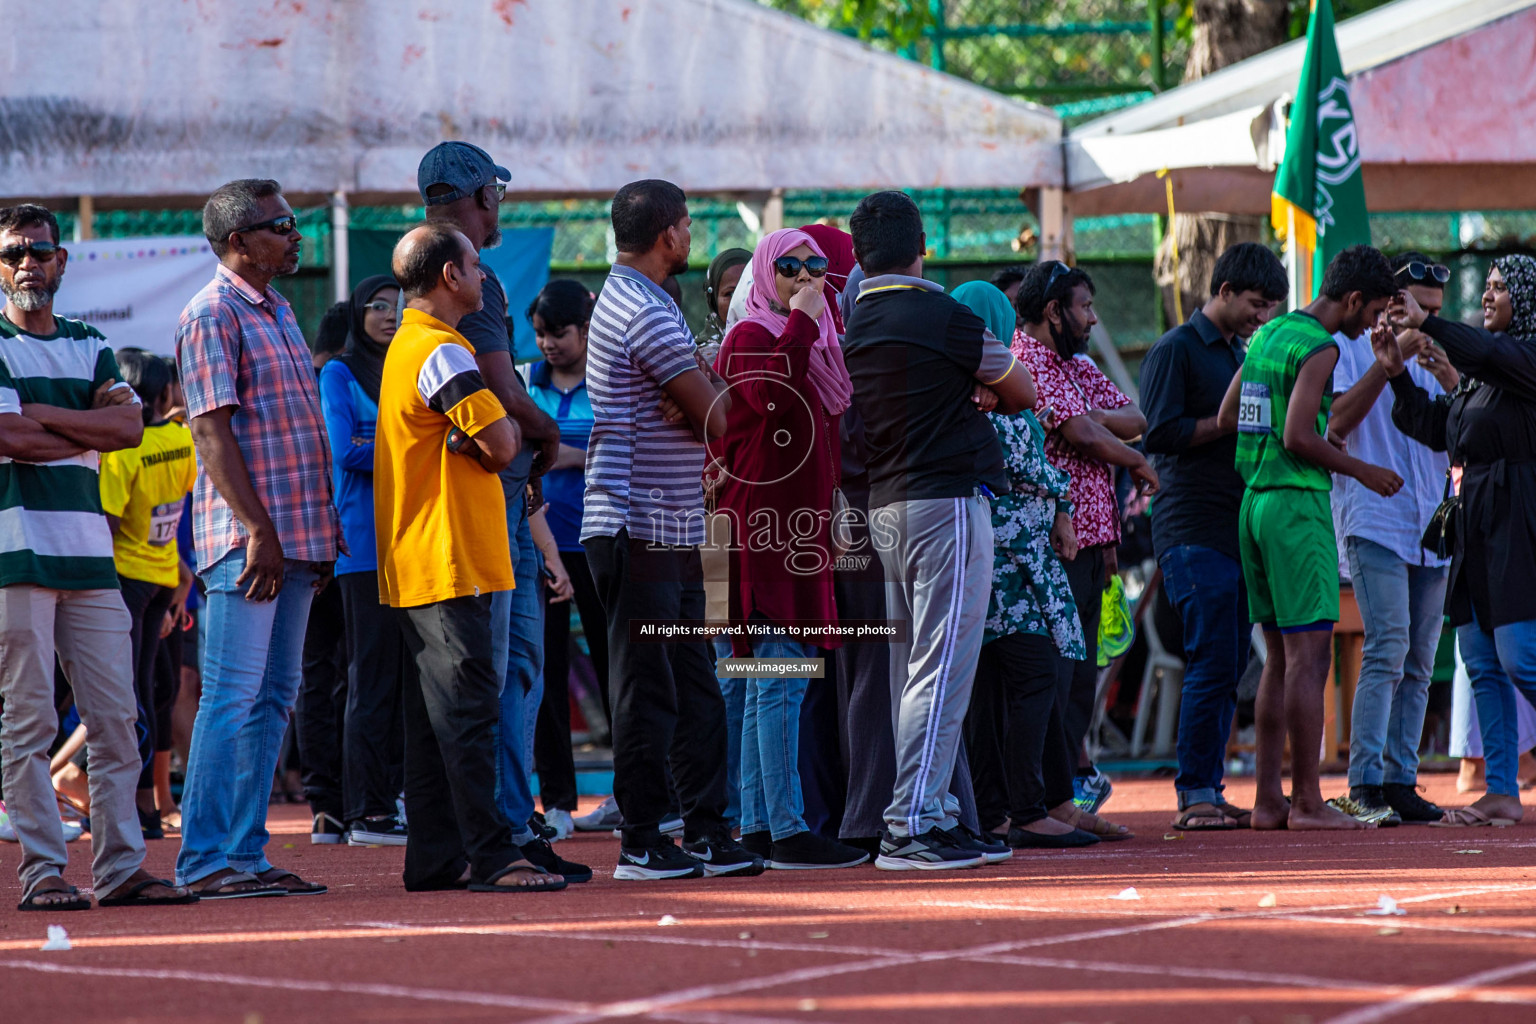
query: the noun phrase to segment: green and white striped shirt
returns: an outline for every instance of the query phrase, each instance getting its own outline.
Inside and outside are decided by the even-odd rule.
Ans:
[[[112,539],[101,505],[97,453],[91,450],[70,458],[35,464],[0,456],[0,586],[31,584],[62,590],[117,588]],[[42,403],[70,409],[90,409],[94,390],[108,379],[121,379],[113,351],[100,331],[80,321],[55,317],[55,332],[46,337],[27,334],[0,314],[0,413],[21,413],[23,403]]]

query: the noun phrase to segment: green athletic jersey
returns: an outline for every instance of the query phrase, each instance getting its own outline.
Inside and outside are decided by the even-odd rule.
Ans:
[[[1332,488],[1330,472],[1289,452],[1283,444],[1286,410],[1302,364],[1321,349],[1338,344],[1316,318],[1299,311],[1280,316],[1262,327],[1252,338],[1242,367],[1236,468],[1251,490],[1287,488],[1326,491]],[[1319,435],[1325,434],[1331,399],[1331,383],[1324,388],[1316,426]]]

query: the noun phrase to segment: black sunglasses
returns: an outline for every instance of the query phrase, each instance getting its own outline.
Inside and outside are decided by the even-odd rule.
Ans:
[[[231,233],[244,233],[262,230],[268,230],[280,236],[288,235],[297,229],[296,217],[291,214],[242,227]]]
[[[35,241],[27,244],[10,246],[0,249],[0,262],[12,267],[19,266],[29,253],[40,264],[51,262],[61,250],[61,246],[53,242]]]
[[[813,277],[821,277],[826,274],[828,266],[828,258],[817,256],[811,256],[802,260],[795,257],[785,256],[774,260],[775,269],[780,276],[791,278],[798,276],[802,268]]]
[[[1421,282],[1429,278],[1442,285],[1448,282],[1451,273],[1448,267],[1440,264],[1428,264],[1416,260],[1410,262],[1398,271],[1399,276],[1405,275],[1414,281]]]
[[[1061,261],[1055,261],[1043,293],[1048,295],[1051,289],[1059,278],[1068,274],[1071,272],[1071,268]]]

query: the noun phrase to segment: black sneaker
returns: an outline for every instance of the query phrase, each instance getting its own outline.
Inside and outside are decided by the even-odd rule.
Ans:
[[[772,845],[771,834],[767,831],[742,834],[739,841],[741,846],[753,854],[765,860],[769,860]]]
[[[1443,809],[1419,796],[1416,786],[1405,784],[1385,784],[1382,789],[1386,802],[1399,816],[1404,824],[1425,824],[1442,820]]]
[[[997,836],[984,836],[973,831],[961,822],[947,832],[962,849],[982,854],[988,864],[1006,862],[1012,858],[1013,852],[1007,843]]]
[[[731,837],[728,830],[707,838],[685,839],[682,845],[684,855],[691,858],[702,867],[704,875],[710,877],[727,875],[754,876],[762,874],[766,866],[764,859],[743,846]]]
[[[137,809],[143,840],[161,840],[165,838],[163,824],[158,811],[145,811],[141,809]]]
[[[920,835],[911,837],[897,837],[887,833],[882,839],[880,852],[875,862],[877,868],[888,870],[943,870],[978,867],[987,861],[981,853],[962,848],[947,832],[934,828]]]
[[[872,859],[878,856],[880,852],[882,837],[877,835],[865,837],[839,837],[839,841],[843,844],[865,852]]]
[[[408,837],[407,827],[392,815],[386,815],[355,820],[349,825],[347,841],[348,845],[357,847],[372,846],[406,846]]]
[[[559,830],[548,824],[543,814],[535,811],[528,820],[527,829],[540,839],[552,841],[559,837]]]
[[[670,838],[662,836],[649,845],[639,848],[621,846],[619,858],[613,877],[617,880],[660,880],[704,877],[705,873],[705,864],[679,849]]]
[[[313,845],[338,845],[347,841],[347,830],[340,819],[327,813],[322,812],[314,815],[311,834],[311,841]]]
[[[569,883],[584,883],[590,881],[592,877],[591,867],[562,859],[546,839],[536,839],[519,847],[525,860],[552,873],[560,875]]]
[[[804,831],[773,842],[768,866],[773,869],[788,870],[833,869],[854,867],[870,859],[867,853],[837,841],[825,838],[811,831]]]

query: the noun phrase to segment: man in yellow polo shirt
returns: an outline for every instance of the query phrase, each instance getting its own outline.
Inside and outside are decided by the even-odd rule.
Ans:
[[[491,594],[514,588],[499,473],[520,449],[520,432],[481,378],[470,343],[455,329],[461,318],[481,308],[482,273],[477,252],[463,234],[444,224],[429,224],[409,231],[394,250],[393,271],[408,302],[383,366],[375,441],[375,507],[381,600],[404,611],[402,624],[411,658],[404,687],[406,812],[410,825],[404,872],[405,887],[411,891],[466,887],[483,892],[541,891],[565,888],[565,880],[524,860],[495,798],[496,750],[501,682],[492,666]]]

